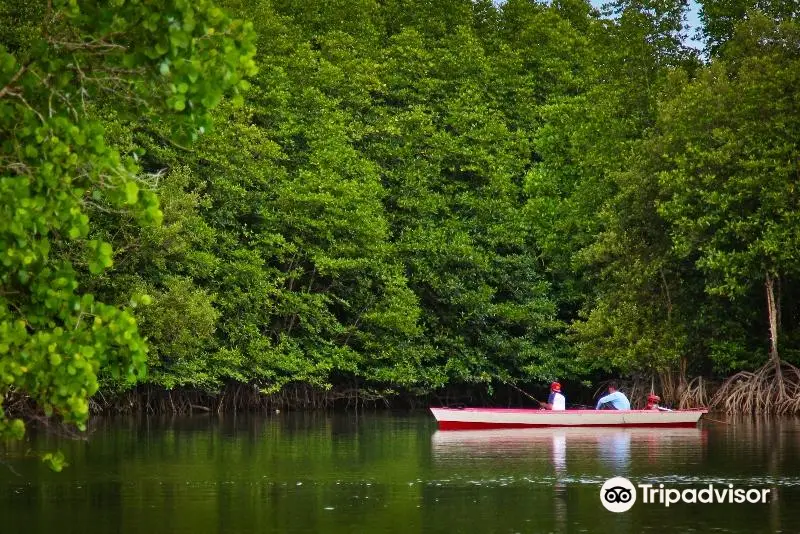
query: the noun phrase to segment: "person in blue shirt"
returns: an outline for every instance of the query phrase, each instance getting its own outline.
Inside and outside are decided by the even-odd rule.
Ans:
[[[630,403],[627,397],[622,392],[618,391],[617,383],[612,381],[608,386],[608,395],[601,397],[596,405],[596,409],[605,409],[630,410]]]

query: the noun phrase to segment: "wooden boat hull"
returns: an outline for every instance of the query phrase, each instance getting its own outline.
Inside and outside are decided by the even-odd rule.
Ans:
[[[513,428],[562,427],[647,427],[680,428],[695,427],[703,414],[707,413],[706,409],[667,411],[643,410],[575,410],[557,411],[526,409],[455,408],[430,408],[441,430],[469,430]]]

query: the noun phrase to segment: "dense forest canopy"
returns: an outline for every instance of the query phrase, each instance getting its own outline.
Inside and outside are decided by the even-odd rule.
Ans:
[[[600,13],[586,1],[395,0],[313,1],[266,0],[122,2],[6,1],[0,12],[0,394],[30,399],[43,411],[83,425],[90,397],[98,391],[116,395],[145,384],[167,391],[178,388],[217,392],[234,383],[267,394],[298,383],[321,389],[348,387],[419,394],[458,384],[485,387],[562,379],[593,381],[609,374],[657,379],[673,403],[698,390],[696,377],[718,379],[771,362],[778,373],[799,362],[800,174],[800,27],[790,2],[702,1],[706,53],[687,47],[684,0],[616,0]],[[0,430],[19,437],[25,425],[0,414]],[[797,381],[788,378],[785,395],[796,395]]]

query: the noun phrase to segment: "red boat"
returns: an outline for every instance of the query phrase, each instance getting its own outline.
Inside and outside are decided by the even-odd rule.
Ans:
[[[709,410],[703,409],[666,411],[656,410],[570,410],[558,411],[531,409],[461,408],[430,408],[441,430],[469,430],[507,428],[567,427],[695,427],[700,419]]]

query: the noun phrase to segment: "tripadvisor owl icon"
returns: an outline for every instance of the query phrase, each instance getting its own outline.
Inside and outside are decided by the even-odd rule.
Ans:
[[[624,512],[630,509],[636,501],[636,491],[635,487],[627,478],[621,477],[614,477],[606,481],[601,488],[600,493],[600,500],[604,507],[609,511],[617,513]]]

